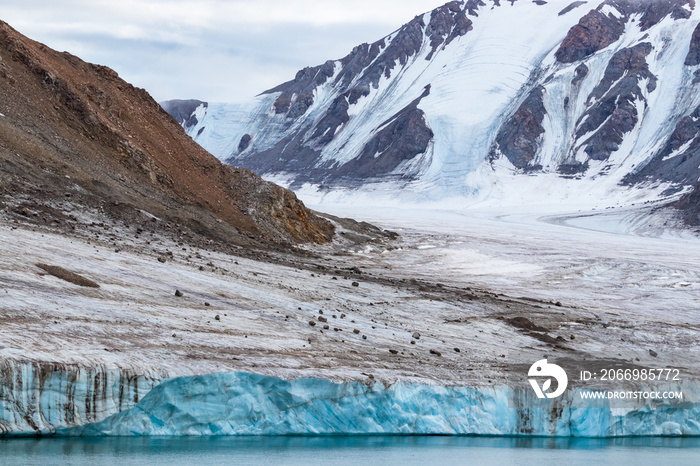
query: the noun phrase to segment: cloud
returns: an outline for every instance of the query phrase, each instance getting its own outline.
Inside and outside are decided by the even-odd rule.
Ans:
[[[377,40],[419,14],[442,4],[442,0],[354,0],[269,0],[262,2],[251,0],[122,0],[118,2],[87,0],[66,0],[62,1],[30,0],[19,2],[0,0],[1,18],[26,35],[59,50],[66,50],[86,60],[112,67],[126,80],[146,89],[158,100],[174,98],[197,98],[210,101],[237,101],[244,100],[293,77],[298,69],[345,56],[356,44]]]

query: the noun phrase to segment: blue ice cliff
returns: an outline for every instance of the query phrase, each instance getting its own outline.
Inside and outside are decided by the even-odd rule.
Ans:
[[[140,378],[108,371],[69,370],[57,367],[50,375],[43,372],[39,378],[36,366],[23,364],[24,370],[13,370],[16,383],[8,385],[8,366],[5,362],[0,390],[0,426],[4,435],[30,434],[139,436],[146,435],[421,434],[539,435],[589,437],[647,435],[700,435],[700,406],[695,385],[683,385],[684,401],[675,403],[640,402],[636,407],[622,408],[611,407],[606,403],[583,402],[573,389],[560,398],[542,403],[528,389],[499,386],[482,388],[450,387],[398,382],[388,386],[378,383],[368,385],[358,382],[336,383],[325,379],[307,378],[292,380],[239,372],[171,378],[158,383],[156,374]]]

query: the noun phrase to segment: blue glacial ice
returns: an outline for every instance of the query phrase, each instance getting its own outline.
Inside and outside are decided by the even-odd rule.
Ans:
[[[89,368],[59,364],[0,361],[0,436],[17,435],[155,436],[197,435],[435,434],[532,435],[594,437],[645,435],[700,435],[700,385],[687,383],[683,385],[683,401],[676,403],[639,402],[624,408],[612,406],[606,401],[584,401],[576,388],[553,400],[539,400],[528,386],[458,387],[399,382],[386,386],[382,383],[336,382],[319,378],[284,379],[240,372],[168,378],[165,373],[136,374],[124,369]]]
[[[594,437],[649,435],[700,435],[700,404],[692,400],[675,404],[642,402],[634,408],[611,407],[605,402],[581,401],[573,389],[557,400],[539,401],[530,390],[503,386],[486,388],[448,387],[398,382],[387,387],[380,383],[366,385],[359,382],[335,383],[326,379],[304,378],[289,381],[266,376],[237,372],[175,378],[159,384],[133,407],[95,423],[57,430],[61,435],[118,435],[123,436],[222,435],[418,434],[532,435]],[[695,386],[683,386],[686,397],[697,401]]]

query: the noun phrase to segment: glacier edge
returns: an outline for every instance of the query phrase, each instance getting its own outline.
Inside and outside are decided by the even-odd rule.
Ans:
[[[310,435],[396,434],[461,435],[520,435],[592,437],[659,435],[700,435],[700,405],[697,401],[698,386],[683,385],[684,401],[680,403],[661,403],[639,402],[636,406],[627,408],[612,407],[608,402],[583,401],[577,394],[580,389],[570,390],[558,399],[540,401],[529,389],[504,386],[471,388],[397,382],[389,386],[376,382],[368,385],[358,382],[334,382],[326,379],[306,378],[291,380],[241,372],[233,372],[173,378],[158,385],[133,407],[98,422],[57,431],[58,435],[114,436]]]
[[[525,435],[571,437],[663,436],[671,435],[700,436],[700,384],[691,381],[668,389],[683,390],[683,400],[679,402],[639,401],[624,408],[611,406],[608,400],[583,400],[580,395],[581,389],[570,389],[561,398],[539,401],[529,387],[494,386],[474,387],[432,385],[399,381],[389,385],[378,382],[363,383],[355,381],[336,382],[321,378],[302,378],[290,380],[243,372],[229,372],[168,378],[167,373],[152,371],[143,376],[124,369],[93,368],[29,362],[1,361],[0,398],[0,436],[186,436],[247,435],[351,435],[374,434],[414,435]]]

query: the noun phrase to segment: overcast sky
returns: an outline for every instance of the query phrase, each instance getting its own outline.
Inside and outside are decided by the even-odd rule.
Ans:
[[[157,101],[178,98],[194,98],[214,102],[232,102],[244,100],[293,77],[297,70],[347,55],[355,45],[376,40],[388,34],[417,15],[443,4],[448,0],[108,0],[0,0],[0,18],[25,35],[60,51],[68,51],[88,61],[109,66],[134,85],[146,88]]]

